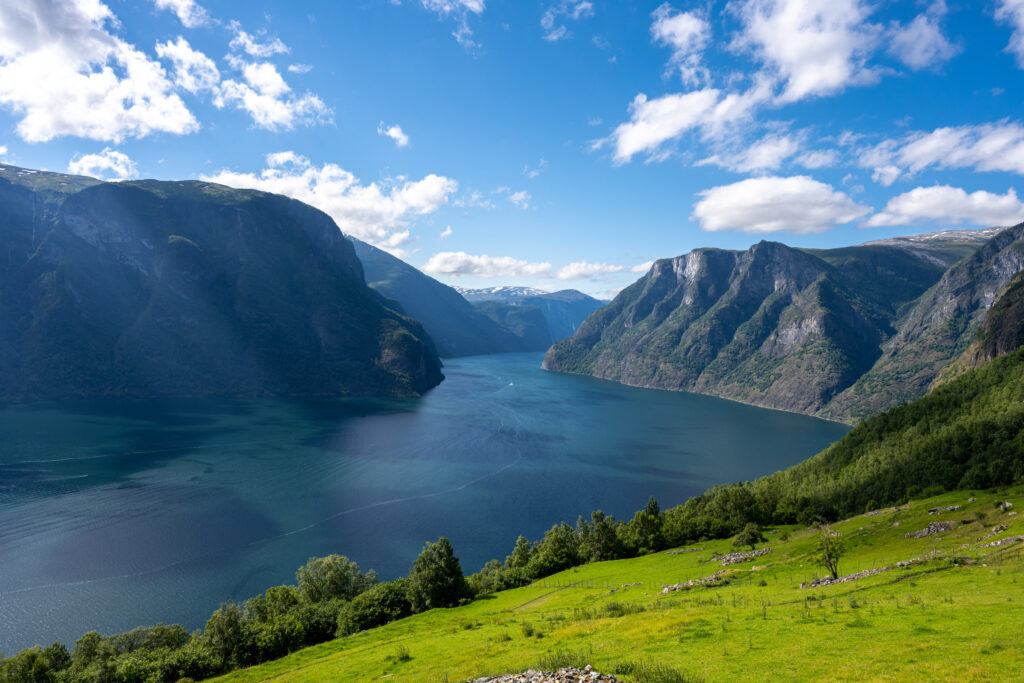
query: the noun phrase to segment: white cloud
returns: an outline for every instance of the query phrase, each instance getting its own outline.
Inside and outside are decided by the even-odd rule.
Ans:
[[[809,97],[828,95],[850,86],[877,81],[878,74],[866,65],[867,59],[878,43],[879,27],[866,23],[872,9],[864,0],[745,0],[733,7],[744,25],[742,33],[733,44],[737,47],[752,50],[767,66],[772,75],[784,85],[778,99],[779,103],[790,103]]]
[[[899,139],[887,140],[861,151],[858,161],[862,167],[873,169],[875,180],[886,186],[906,172],[915,173],[931,167],[942,168],[971,168],[977,171],[1003,171],[1024,174],[1024,124],[1003,120],[995,123],[938,128],[930,132],[913,132]]]
[[[291,49],[277,37],[265,39],[265,31],[261,30],[256,36],[248,33],[242,29],[240,23],[236,21],[232,21],[229,26],[235,34],[229,45],[232,50],[244,52],[254,58],[266,58],[278,54],[288,53]]]
[[[530,262],[509,257],[491,257],[487,255],[471,255],[461,251],[457,252],[441,252],[432,256],[422,268],[424,272],[437,275],[458,276],[470,275],[480,277],[546,276],[551,272],[551,264],[546,262]]]
[[[719,102],[719,91],[711,89],[680,94],[673,94],[649,100],[645,94],[638,94],[630,105],[631,121],[619,125],[611,135],[614,142],[613,156],[616,163],[629,162],[636,153],[656,151],[664,142],[676,139],[686,132],[700,125]]]
[[[805,168],[811,169],[824,168],[835,166],[838,162],[838,153],[834,150],[812,150],[800,155],[796,160],[797,163]]]
[[[566,280],[586,279],[599,278],[606,275],[623,271],[624,267],[620,265],[616,265],[605,263],[592,263],[585,261],[574,262],[559,268],[555,275],[556,278]]]
[[[401,127],[397,125],[386,126],[382,120],[379,124],[377,131],[379,135],[391,138],[395,143],[397,147],[406,147],[410,142],[408,135],[404,133]]]
[[[711,36],[711,28],[705,18],[696,12],[680,12],[666,2],[657,8],[652,14],[654,21],[650,30],[653,39],[660,44],[672,48],[672,55],[668,64],[668,72],[679,71],[683,83],[697,85],[708,79],[707,69],[701,65],[702,53],[709,43]]]
[[[275,66],[269,63],[248,63],[233,57],[230,62],[241,71],[245,82],[229,79],[222,82],[215,92],[213,103],[218,108],[233,106],[248,113],[256,127],[272,131],[291,130],[298,124],[307,125],[331,122],[333,113],[318,96],[309,92],[299,96],[293,93]]]
[[[650,270],[654,263],[654,261],[652,260],[635,265],[630,268],[630,271],[634,273],[645,273]]]
[[[738,231],[757,234],[783,231],[800,234],[820,233],[836,226],[852,222],[870,212],[869,208],[857,204],[845,194],[807,176],[781,177],[749,178],[733,184],[715,187],[700,193],[702,199],[694,206],[693,217],[699,220],[702,229],[708,231]]]
[[[393,247],[408,237],[407,229],[417,218],[435,212],[447,203],[459,186],[455,180],[433,174],[416,181],[398,178],[382,185],[375,183],[363,185],[356,176],[336,165],[328,163],[320,167],[313,166],[307,158],[290,151],[267,155],[267,166],[259,175],[223,170],[213,176],[203,176],[204,180],[242,188],[250,188],[286,195],[315,206],[329,214],[343,231],[363,240]]]
[[[156,52],[160,58],[171,61],[174,67],[174,75],[175,85],[190,92],[195,93],[205,90],[212,90],[220,80],[220,74],[214,62],[204,54],[191,48],[190,44],[180,35],[175,42],[157,43]]]
[[[965,223],[980,226],[1014,225],[1024,220],[1024,203],[1019,200],[1014,189],[1010,189],[1003,195],[982,191],[977,191],[969,194],[963,189],[944,185],[927,187],[919,187],[890,199],[883,210],[870,218],[866,224],[871,227],[886,226],[908,226],[920,222],[933,220],[945,224],[960,224]]]
[[[889,53],[914,70],[939,67],[957,54],[959,48],[948,40],[943,34],[939,22],[946,12],[944,0],[933,3],[928,12],[917,16],[907,25],[893,27],[889,38]]]
[[[287,69],[290,73],[303,74],[311,72],[313,69],[312,65],[300,63],[288,65]]]
[[[205,24],[210,20],[207,11],[193,0],[155,0],[155,4],[158,9],[163,9],[172,11],[178,18],[183,25],[188,28],[194,28]]]
[[[508,193],[508,200],[518,208],[523,209],[528,209],[530,206],[531,197],[530,193],[524,190]]]
[[[540,24],[544,32],[543,39],[552,42],[565,38],[571,38],[572,34],[565,23],[560,23],[571,20],[576,21],[582,18],[593,16],[593,3],[588,0],[562,0],[549,6],[542,16]]]
[[[71,174],[90,176],[106,180],[123,180],[137,177],[138,173],[136,163],[125,154],[107,147],[97,154],[75,155],[68,164],[68,170]]]
[[[1024,0],[999,0],[995,16],[998,21],[1012,25],[1014,29],[1005,51],[1013,53],[1016,57],[1018,65],[1024,69]]]
[[[532,168],[527,165],[523,169],[523,174],[529,178],[534,179],[538,177],[546,170],[548,164],[547,159],[541,158],[537,166]]]
[[[714,164],[738,172],[748,172],[758,170],[773,170],[779,168],[785,160],[791,157],[799,151],[800,145],[796,139],[787,135],[770,135],[747,146],[742,152],[725,155],[715,155],[701,161],[696,165]]]
[[[448,225],[439,235],[440,239],[445,239],[453,234],[452,226]]]
[[[458,43],[468,50],[472,50],[480,46],[473,40],[473,33],[468,24],[468,17],[470,13],[478,15],[482,14],[485,8],[485,0],[421,0],[423,7],[434,12],[446,18],[451,17],[457,21],[457,25],[452,34],[456,39]]]
[[[453,205],[461,207],[474,207],[478,208],[491,209],[495,208],[492,200],[485,197],[479,190],[473,190],[453,200]]]
[[[26,0],[18,3],[0,1],[0,102],[18,116],[17,133],[29,142],[44,142],[60,136],[72,136],[117,142],[127,137],[142,137],[155,132],[190,133],[198,129],[198,122],[176,93],[161,65],[108,30],[119,26],[119,22],[107,6],[97,0],[78,0],[56,3],[45,0]]]

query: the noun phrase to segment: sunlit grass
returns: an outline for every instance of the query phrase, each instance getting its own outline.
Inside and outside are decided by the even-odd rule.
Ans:
[[[433,611],[295,653],[287,658],[225,676],[224,681],[291,681],[350,680],[459,681],[491,673],[587,664],[630,681],[751,680],[1024,680],[1024,544],[975,549],[996,523],[1010,526],[995,539],[1024,533],[1024,522],[995,508],[992,501],[1009,499],[1024,508],[1023,489],[1000,493],[982,494],[970,504],[967,492],[949,494],[910,504],[909,509],[856,517],[834,526],[846,536],[849,553],[840,564],[841,575],[932,555],[922,563],[832,587],[801,589],[799,584],[823,573],[807,559],[815,543],[814,530],[786,526],[768,536],[772,552],[749,563],[729,567],[729,585],[661,594],[661,586],[710,575],[720,569],[711,554],[732,551],[729,540],[700,543],[703,551],[678,555],[657,554],[635,559],[591,564],[555,575],[529,586],[485,597],[465,607]],[[953,531],[919,539],[903,537],[935,520],[965,521]],[[928,516],[927,508],[962,503],[959,511]],[[986,528],[975,520],[983,511]]]

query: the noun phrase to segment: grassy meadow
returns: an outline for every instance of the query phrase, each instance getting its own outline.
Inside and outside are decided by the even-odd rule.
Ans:
[[[1024,520],[1013,511],[1024,509],[1024,487],[994,492],[954,492],[833,524],[845,537],[847,550],[839,565],[840,576],[888,565],[893,569],[847,583],[804,589],[799,585],[825,573],[809,560],[817,542],[817,530],[786,525],[767,533],[769,553],[753,560],[723,568],[712,556],[736,551],[728,539],[690,545],[701,550],[596,563],[574,568],[523,587],[482,597],[462,608],[438,609],[299,651],[279,660],[229,674],[220,681],[461,681],[489,674],[587,664],[628,681],[839,680],[1024,680],[1024,542],[979,549],[981,544],[1024,533]],[[698,586],[662,595],[661,586],[709,576],[724,569],[725,586]],[[918,539],[903,536],[936,521],[958,521],[955,529]],[[960,510],[929,515],[930,507],[960,505]],[[921,558],[914,565],[897,569],[896,562]],[[1009,500],[1015,507],[1002,511],[996,503]],[[1009,529],[991,536],[997,524]]]

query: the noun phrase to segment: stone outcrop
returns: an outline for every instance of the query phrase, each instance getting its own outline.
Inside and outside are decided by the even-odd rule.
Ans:
[[[474,679],[471,683],[587,683],[600,681],[614,683],[620,680],[609,674],[602,674],[593,670],[592,666],[588,665],[584,668],[568,667],[554,671],[541,671],[529,670],[523,673],[504,675]]]

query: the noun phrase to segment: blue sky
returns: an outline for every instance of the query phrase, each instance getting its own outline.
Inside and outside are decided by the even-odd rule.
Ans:
[[[980,227],[1024,221],[1024,204],[1015,191],[1024,169],[1024,126],[1019,115],[1024,71],[1024,0],[868,2],[864,0],[732,0],[728,2],[661,2],[578,0],[352,0],[317,2],[163,0],[8,0],[0,5],[0,160],[22,166],[116,178],[202,178],[289,194],[328,211],[345,231],[389,250],[447,283],[473,287],[516,283],[550,289],[573,287],[605,297],[639,277],[651,259],[675,256],[701,246],[744,248],[764,238],[800,246],[827,247],[951,227]]]

